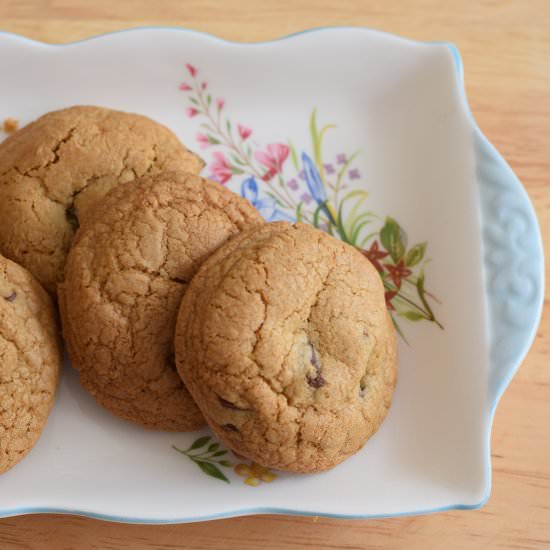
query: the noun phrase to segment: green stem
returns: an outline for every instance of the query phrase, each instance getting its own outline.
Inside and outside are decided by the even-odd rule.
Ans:
[[[254,176],[261,180],[263,175],[258,171],[249,158],[235,143],[232,137],[229,133],[225,133],[221,126],[221,115],[219,110],[217,120],[211,115],[209,107],[203,96],[203,91],[196,81],[195,83],[195,90],[204,113],[213,125],[217,133],[223,140],[225,145],[237,154],[243,165],[249,168]],[[271,190],[284,207],[290,210],[295,210],[296,206],[285,198],[268,182],[266,182]]]
[[[405,282],[416,288],[417,279],[414,277],[410,277],[406,279],[404,279],[404,283]],[[431,298],[439,304],[443,304],[442,303],[435,295],[428,291],[425,291],[425,294]]]
[[[395,286],[391,285],[384,280],[384,285],[386,290],[393,291],[397,291],[397,295],[394,297],[400,299],[405,302],[412,307],[416,308],[427,320],[433,320],[429,314],[429,312],[425,310],[413,301],[405,296],[401,289],[397,289]]]

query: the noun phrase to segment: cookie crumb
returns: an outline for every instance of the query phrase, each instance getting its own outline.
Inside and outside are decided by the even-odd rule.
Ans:
[[[12,134],[14,133],[18,130],[19,126],[19,121],[16,119],[9,117],[4,119],[3,124],[3,131],[8,134]]]

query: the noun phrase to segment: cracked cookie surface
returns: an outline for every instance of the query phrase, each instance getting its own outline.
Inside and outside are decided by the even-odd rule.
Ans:
[[[193,279],[183,299],[177,320],[175,342],[177,368],[214,432],[234,451],[266,467],[298,472],[313,472],[329,469],[359,450],[379,427],[390,405],[397,374],[395,331],[385,305],[383,284],[376,270],[365,257],[352,247],[308,225],[275,222],[237,236],[222,247],[205,262]]]
[[[144,116],[90,106],[77,106],[46,114],[23,128],[0,144],[0,253],[26,267],[51,293],[55,293],[56,284],[62,277],[65,258],[78,223],[83,221],[95,203],[115,186],[132,181],[137,177],[170,169],[180,169],[197,174],[205,164],[200,158],[184,147],[170,130]]]
[[[0,473],[7,471],[22,459],[34,446],[42,431],[54,402],[54,396],[61,369],[61,359],[60,342],[55,311],[50,297],[28,271],[0,255]]]
[[[159,429],[185,431],[204,426],[204,419],[182,382],[175,368],[173,350],[173,333],[180,302],[193,275],[204,260],[230,237],[253,225],[262,223],[262,217],[249,202],[216,183],[183,172],[168,172],[140,179],[127,188],[118,187],[109,193],[94,216],[81,225],[67,259],[64,282],[59,285],[58,294],[66,346],[73,366],[79,370],[82,384],[105,407],[119,416],[145,426]]]

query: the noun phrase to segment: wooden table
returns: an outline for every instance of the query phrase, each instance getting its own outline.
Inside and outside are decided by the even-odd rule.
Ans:
[[[422,40],[448,40],[457,44],[463,56],[467,91],[473,112],[481,128],[510,163],[529,192],[538,213],[546,246],[550,245],[550,0],[470,0],[466,1],[412,0],[269,1],[248,0],[216,1],[147,0],[72,2],[66,0],[0,1],[0,28],[46,42],[66,42],[113,30],[144,25],[177,25],[209,32],[228,39],[248,41],[270,39],[306,28],[327,25],[364,25]],[[421,549],[550,548],[550,339],[544,337],[550,332],[550,316],[546,310],[534,346],[502,400],[496,414],[492,438],[493,484],[491,500],[482,510],[444,513],[430,516],[370,521],[354,521],[271,516],[240,518],[209,523],[167,526],[120,525],[75,517],[55,515],[19,517],[0,521],[0,550],[167,549],[335,549],[392,548]]]

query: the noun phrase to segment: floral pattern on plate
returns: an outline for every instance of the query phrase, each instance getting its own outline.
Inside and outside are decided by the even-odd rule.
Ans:
[[[232,468],[236,474],[245,478],[243,482],[252,487],[256,487],[262,483],[269,483],[276,479],[277,475],[273,473],[268,469],[254,462],[249,464],[241,463],[235,464],[225,456],[229,452],[217,442],[213,441],[212,436],[202,436],[194,441],[187,449],[182,449],[174,445],[171,448],[184,455],[197,465],[203,473],[216,479],[230,483],[230,480],[220,468]]]

